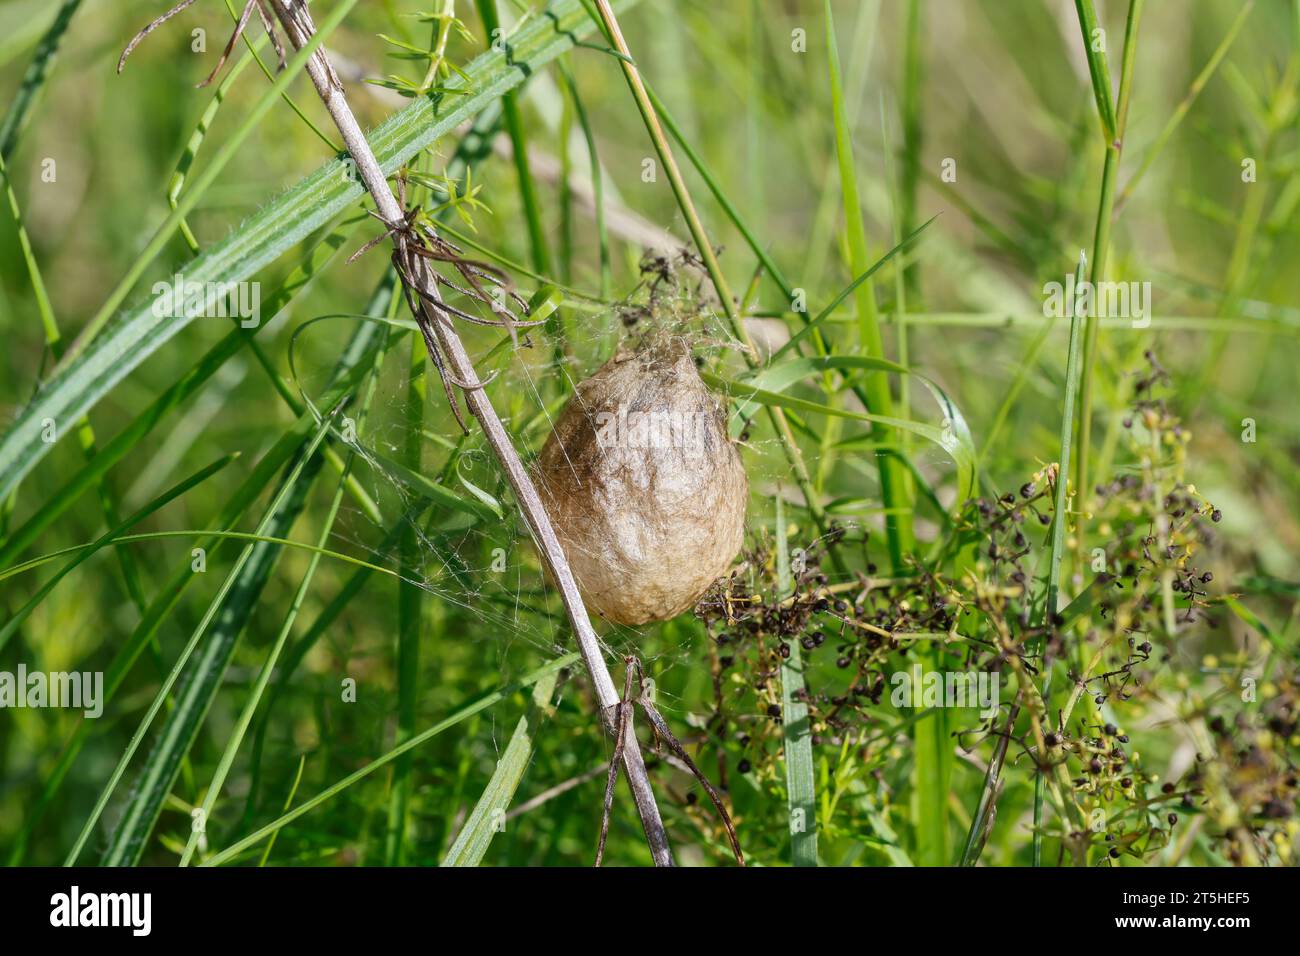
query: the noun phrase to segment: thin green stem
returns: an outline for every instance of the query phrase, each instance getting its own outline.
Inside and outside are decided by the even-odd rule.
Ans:
[[[1108,134],[1097,217],[1095,226],[1090,279],[1094,287],[1104,278],[1115,202],[1115,188],[1126,126],[1136,52],[1136,39],[1144,0],[1131,0],[1127,18],[1117,108],[1110,108],[1108,73],[1104,72],[1105,54],[1093,57],[1090,24],[1095,28],[1095,13],[1091,12],[1091,0],[1077,0],[1085,48],[1089,50],[1090,60],[1099,59],[1106,82],[1105,96],[1098,99],[1103,124]],[[1089,470],[1094,370],[1099,326],[1095,307],[1088,313],[1083,349],[1082,383],[1080,393],[1078,453],[1074,478],[1081,510],[1086,511]]]
[[[1069,475],[1075,412],[1081,374],[1080,337],[1080,310],[1077,305],[1072,312],[1060,438],[1060,453],[1054,491],[1054,505],[1046,588],[1042,616],[1042,626],[1049,630],[1057,626],[1061,567],[1066,545],[1066,531],[1069,518]],[[1040,771],[1035,780],[1033,847],[1033,862],[1035,866],[1041,865],[1042,839],[1041,828],[1045,777]],[[1041,667],[1043,674],[1042,699],[1046,713],[1050,713],[1052,667],[1044,639],[1042,646],[1044,652]],[[1076,288],[1081,281],[1087,266],[1085,253],[1081,252],[1076,275]]]

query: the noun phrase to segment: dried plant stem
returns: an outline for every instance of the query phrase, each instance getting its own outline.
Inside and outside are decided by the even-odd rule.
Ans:
[[[567,560],[537,492],[481,384],[473,364],[446,311],[434,304],[429,311],[434,318],[432,331],[453,375],[472,387],[464,389],[467,407],[478,421],[515,494],[524,517],[541,554],[556,583],[598,699],[607,731],[615,732],[619,698]],[[331,116],[386,227],[400,227],[405,216],[348,104],[341,84],[322,47],[310,59],[306,68],[322,101]],[[671,866],[674,862],[636,737],[628,734],[621,754],[655,865]],[[313,29],[304,0],[273,0],[275,12],[296,50],[310,42]],[[438,286],[432,275],[432,267],[417,256],[413,276],[425,301],[440,302]]]

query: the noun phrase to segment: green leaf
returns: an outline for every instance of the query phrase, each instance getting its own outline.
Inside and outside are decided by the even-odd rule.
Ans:
[[[1237,598],[1230,596],[1225,598],[1223,603],[1244,623],[1265,638],[1278,652],[1287,657],[1292,658],[1300,657],[1300,653],[1293,647],[1289,647],[1279,634],[1256,614],[1240,602]]]
[[[882,359],[854,356],[829,356],[797,359],[788,364],[808,375],[825,369],[901,370],[917,377],[930,391],[946,416],[943,427],[908,420],[847,410],[781,394],[779,390],[793,384],[799,376],[787,381],[791,374],[780,367],[759,372],[752,381],[726,379],[701,369],[701,377],[709,386],[723,390],[739,403],[753,403],[882,424],[916,435],[941,447],[957,465],[958,498],[955,507],[959,508],[975,491],[974,447],[968,427],[958,408],[937,385],[922,376]],[[762,388],[755,384],[770,370],[775,389]]]
[[[825,20],[826,54],[829,78],[835,146],[845,218],[845,234],[852,274],[862,277],[852,285],[858,324],[858,350],[861,355],[883,359],[884,350],[875,294],[869,278],[874,269],[869,266],[865,224],[860,199],[848,111],[844,96],[836,30],[830,0],[825,0],[823,7]],[[877,454],[882,500],[891,513],[885,524],[892,566],[901,571],[905,556],[914,548],[910,486],[898,458],[888,454]],[[893,401],[887,381],[883,375],[868,375],[864,384],[867,406],[872,412],[889,418],[893,416]],[[864,7],[859,10],[859,17],[878,16],[878,10]],[[882,429],[884,439],[889,440],[888,429]]]
[[[788,823],[793,866],[818,866],[815,780],[808,706],[802,698],[805,686],[800,643],[796,638],[786,642],[790,652],[781,663],[782,718],[786,774]],[[775,514],[778,576],[778,597],[783,600],[794,591],[790,565],[788,540],[783,501],[778,495]]]
[[[63,37],[82,0],[64,0],[50,25],[43,36],[25,73],[21,84],[0,127],[0,159],[6,160],[11,157],[28,117],[32,104],[44,85]]]
[[[531,758],[533,747],[533,733],[529,722],[540,723],[549,708],[559,674],[552,671],[535,684],[529,713],[520,718],[490,780],[443,861],[442,866],[476,866],[480,864],[495,834],[501,830],[506,809],[510,804]]]
[[[528,305],[528,315],[531,320],[543,320],[550,316],[563,302],[563,296],[561,290],[554,285],[548,284],[538,288],[530,299]]]

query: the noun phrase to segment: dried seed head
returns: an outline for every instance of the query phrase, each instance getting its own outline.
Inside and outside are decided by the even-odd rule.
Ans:
[[[728,569],[741,547],[748,490],[747,475],[727,431],[725,413],[699,377],[688,347],[681,339],[662,338],[635,349],[623,349],[580,385],[561,415],[534,468],[536,481],[586,604],[594,611],[616,623],[634,625],[671,618],[693,607],[710,585]]]

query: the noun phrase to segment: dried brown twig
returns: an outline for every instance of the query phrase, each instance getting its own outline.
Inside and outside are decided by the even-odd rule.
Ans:
[[[482,382],[464,382],[448,369],[433,331],[435,319],[430,310],[440,309],[473,324],[507,329],[515,346],[520,346],[517,329],[540,326],[546,321],[519,319],[506,303],[509,298],[526,314],[529,306],[514,290],[506,273],[491,264],[462,257],[459,247],[438,235],[432,223],[416,208],[407,209],[401,221],[365,244],[349,258],[348,263],[388,239],[393,242],[392,262],[402,280],[408,307],[416,318],[430,356],[440,376],[451,410],[462,430],[468,434],[452,385],[465,390],[483,388],[493,380],[495,372]],[[497,319],[485,319],[452,306],[439,298],[434,298],[420,288],[421,275],[427,275],[435,282],[485,306],[501,317]],[[421,261],[452,264],[468,284],[468,288],[460,286],[432,268],[419,272],[417,264]],[[406,207],[405,178],[398,176],[400,206]],[[493,285],[497,293],[489,293],[483,282]],[[384,217],[371,213],[382,221]]]
[[[234,30],[210,74],[196,86],[201,89],[212,82],[225,64],[251,18],[252,13],[256,10],[276,52],[280,69],[284,68],[286,61],[284,48],[265,5],[266,0],[247,0],[237,20]],[[119,75],[123,70],[127,59],[135,49],[147,36],[192,5],[196,0],[182,0],[178,4],[146,25],[130,40],[120,56],[117,67]]]
[[[341,84],[322,47],[311,56],[307,68],[317,92],[341,134],[365,186],[374,199],[381,220],[394,234],[395,255],[402,259],[403,282],[416,291],[420,308],[414,312],[427,345],[434,345],[445,365],[464,392],[466,404],[481,427],[513,490],[527,524],[556,583],[595,690],[607,730],[613,732],[619,697],[600,651],[600,647],[568,563],[543,504],[481,382],[437,289],[441,284],[427,257],[401,250],[406,215],[390,187],[349,106]],[[629,734],[621,754],[655,864],[672,866],[671,852],[638,742]],[[271,0],[275,11],[294,48],[302,49],[315,31],[304,0]]]
[[[618,772],[619,760],[628,739],[633,739],[632,720],[635,706],[640,706],[651,724],[655,739],[666,744],[671,752],[704,788],[718,812],[737,863],[743,867],[745,862],[734,825],[720,795],[691,758],[655,706],[651,697],[646,691],[644,675],[639,659],[629,655],[625,660],[626,671],[623,696],[617,707],[615,752],[609,764],[604,798],[602,819],[595,863],[596,868],[602,864]],[[637,697],[631,696],[634,674],[638,685]]]
[[[514,340],[516,327],[537,324],[515,319],[503,299],[512,296],[502,273],[491,266],[460,258],[456,247],[439,237],[430,223],[419,223],[396,198],[348,103],[340,80],[321,46],[310,55],[306,68],[321,100],[341,134],[363,184],[375,202],[378,218],[386,228],[379,241],[390,239],[394,246],[393,259],[403,283],[407,300],[433,362],[439,371],[456,417],[464,428],[450,385],[463,389],[467,407],[478,421],[510,485],[540,553],[557,586],[600,705],[605,730],[615,734],[620,700],[601,653],[600,647],[567,560],[541,499],[490,400],[452,321],[453,315],[476,323],[506,327]],[[618,733],[616,742],[656,866],[673,866],[673,858],[636,736]],[[305,0],[248,0],[244,14],[253,6],[268,3],[296,51],[304,48],[316,31]],[[442,300],[438,287],[447,286],[489,306],[501,318],[487,321],[453,308]],[[132,38],[119,61],[119,72],[132,50],[151,32],[195,2],[183,0]],[[451,263],[473,291],[461,289],[435,271],[433,262]],[[483,280],[506,290],[504,298],[490,295],[482,286]],[[241,16],[231,47],[249,17]]]

